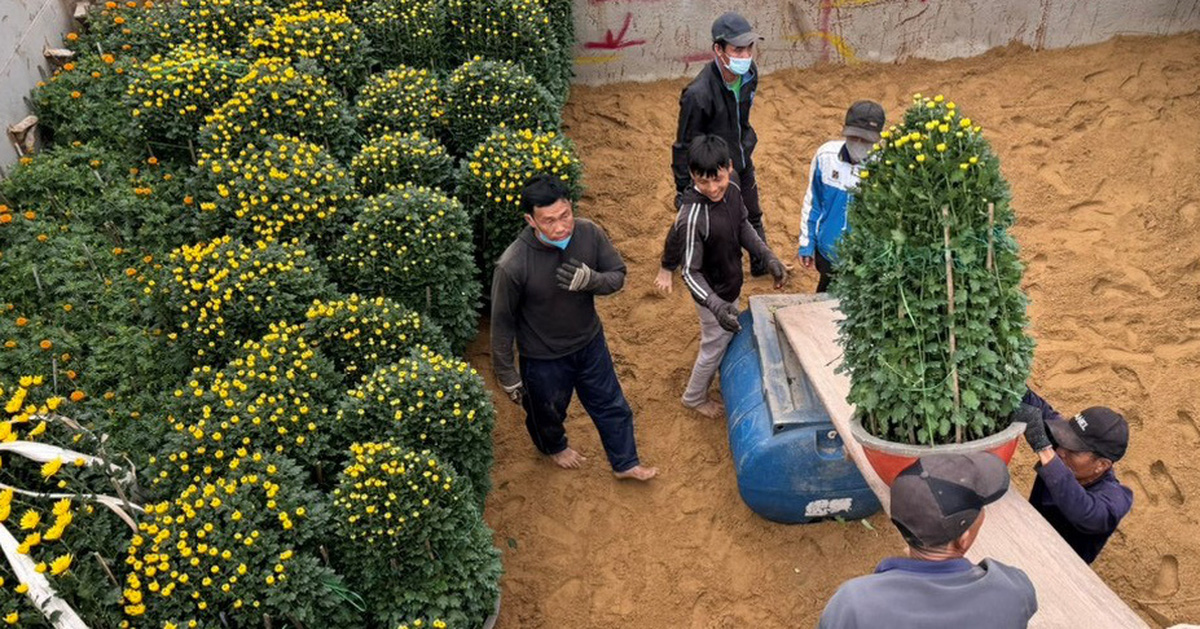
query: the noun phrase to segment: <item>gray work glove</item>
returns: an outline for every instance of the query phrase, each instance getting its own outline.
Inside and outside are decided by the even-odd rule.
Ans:
[[[738,308],[735,304],[715,299],[716,302],[710,309],[715,316],[719,324],[724,330],[735,333],[740,331],[741,327],[738,318],[740,312]]]
[[[1024,435],[1031,448],[1036,452],[1052,447],[1053,445],[1047,433],[1045,422],[1040,409],[1034,406],[1022,403],[1012,416],[1011,421],[1016,422],[1022,422],[1026,424]]]
[[[515,383],[517,384],[506,386],[502,384],[502,388],[512,402],[521,407],[523,400],[527,396],[527,391],[522,382]]]
[[[599,280],[599,274],[586,265],[571,257],[571,259],[559,266],[556,272],[557,285],[562,289],[574,292],[593,292],[597,287]]]
[[[787,269],[783,263],[776,258],[772,257],[767,263],[767,270],[775,281],[775,288],[781,288],[787,283],[788,277]]]

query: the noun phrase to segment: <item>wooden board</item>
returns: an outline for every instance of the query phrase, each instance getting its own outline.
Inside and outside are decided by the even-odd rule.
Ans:
[[[985,524],[967,557],[976,562],[989,557],[1024,570],[1036,587],[1039,609],[1029,627],[1085,627],[1089,629],[1146,627],[1145,622],[1090,569],[1021,495],[1011,489],[1002,499],[987,507]],[[886,509],[890,506],[888,488],[871,468],[860,446],[851,436],[850,423],[855,408],[845,400],[850,388],[849,376],[833,373],[841,361],[841,349],[837,341],[837,301],[831,299],[781,308],[774,312],[776,320],[799,359],[815,393],[825,406],[844,442],[846,451],[858,466]]]

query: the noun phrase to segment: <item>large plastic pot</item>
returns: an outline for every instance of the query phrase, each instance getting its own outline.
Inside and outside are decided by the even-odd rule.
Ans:
[[[921,446],[889,442],[869,434],[862,424],[860,419],[857,415],[851,422],[851,433],[861,446],[872,467],[883,481],[890,486],[899,473],[915,462],[918,457],[934,454],[960,454],[987,451],[1003,459],[1006,465],[1010,462],[1020,437],[1024,433],[1025,423],[1015,422],[1001,432],[988,437],[963,443],[932,446]]]

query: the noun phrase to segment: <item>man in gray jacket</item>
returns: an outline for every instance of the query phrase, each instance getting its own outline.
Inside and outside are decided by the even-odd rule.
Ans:
[[[1032,582],[1023,571],[988,558],[976,565],[965,558],[984,522],[984,506],[1000,499],[1008,489],[1009,477],[1006,465],[990,452],[961,455],[932,455],[923,457],[901,473],[891,485],[891,518],[908,544],[908,557],[887,558],[877,566],[874,574],[849,580],[839,588],[822,613],[819,629],[856,629],[860,628],[921,629],[936,627],[970,627],[974,629],[1024,629],[1038,608]]]
[[[615,476],[620,479],[650,480],[658,470],[640,464],[634,437],[633,415],[621,389],[594,302],[594,296],[615,293],[623,287],[627,267],[602,229],[591,221],[574,218],[572,205],[562,184],[552,176],[540,175],[531,179],[522,192],[520,201],[528,226],[500,257],[493,279],[491,332],[493,365],[497,380],[513,402],[522,405],[526,413],[526,427],[536,448],[564,469],[578,468],[586,459],[568,445],[564,427],[568,407],[574,391],[595,424]],[[514,366],[514,341],[520,354],[519,370]]]

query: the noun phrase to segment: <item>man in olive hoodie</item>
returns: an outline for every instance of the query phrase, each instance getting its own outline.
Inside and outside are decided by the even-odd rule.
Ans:
[[[522,192],[520,201],[528,226],[500,257],[493,277],[491,330],[493,367],[499,384],[514,403],[522,405],[526,413],[526,427],[536,448],[564,469],[578,468],[586,459],[568,445],[563,422],[574,391],[595,424],[615,476],[620,479],[650,480],[658,470],[640,464],[634,437],[633,415],[621,389],[594,302],[595,295],[609,295],[622,289],[627,268],[603,230],[592,221],[574,218],[572,205],[562,184],[551,176],[540,175],[531,179]],[[519,370],[514,366],[513,341],[520,352]]]

